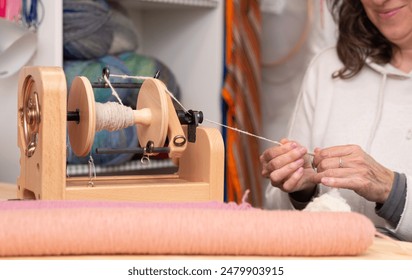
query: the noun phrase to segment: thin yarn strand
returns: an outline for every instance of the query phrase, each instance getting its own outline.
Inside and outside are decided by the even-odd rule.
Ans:
[[[237,128],[231,127],[227,125],[204,118],[205,121],[234,131],[265,141],[272,143],[279,146],[279,145],[283,145],[281,142],[257,135]],[[115,77],[119,77],[125,79],[133,79],[144,80],[152,78],[153,77],[139,76],[135,76],[121,75],[111,74],[111,76]],[[166,88],[166,93],[186,112],[184,113],[189,113],[189,110],[185,108],[181,102]],[[314,157],[314,153],[306,153],[309,155]]]
[[[281,145],[283,144],[277,141],[273,140],[260,136],[250,133],[246,131],[245,131],[232,127],[210,120],[206,118],[204,118],[204,120],[210,123],[221,126],[228,129],[241,133],[245,134],[249,136],[257,138],[268,142],[273,143],[277,145]]]
[[[118,94],[112,85],[109,79],[104,75],[103,75],[105,82],[108,84],[112,91],[112,95],[115,96],[115,97],[122,106],[123,104]]]
[[[281,142],[274,140],[269,139],[243,130],[225,125],[206,118],[204,118],[204,121],[235,131],[249,136],[254,137],[258,139],[272,143],[279,146],[279,145],[283,145]],[[187,114],[188,112],[188,111],[178,99],[168,90],[166,90],[166,91],[176,103],[178,103]],[[314,154],[312,153],[306,153],[309,155],[314,156]]]

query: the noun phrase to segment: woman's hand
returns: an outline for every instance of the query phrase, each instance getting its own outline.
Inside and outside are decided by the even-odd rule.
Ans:
[[[307,149],[295,142],[285,139],[281,140],[282,145],[272,147],[264,151],[260,158],[262,169],[262,175],[270,180],[272,185],[286,192],[290,193],[305,190],[310,190],[311,195],[317,183],[313,181],[315,172],[312,166],[310,157],[307,154]]]
[[[336,146],[323,149],[315,149],[315,155],[313,164],[317,169],[316,179],[326,186],[337,188],[342,188],[351,189],[361,196],[370,201],[381,203],[385,202],[391,190],[394,178],[394,173],[377,162],[357,145],[345,145],[343,146]]]

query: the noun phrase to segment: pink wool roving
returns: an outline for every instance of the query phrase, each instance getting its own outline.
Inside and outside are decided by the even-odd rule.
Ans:
[[[362,254],[373,242],[376,230],[371,221],[361,214],[350,212],[322,212],[276,211],[263,210],[245,206],[222,203],[132,203],[57,201],[53,202],[41,201],[9,201],[0,203],[0,256],[104,255],[124,254],[135,255],[222,255],[245,256],[350,256]]]

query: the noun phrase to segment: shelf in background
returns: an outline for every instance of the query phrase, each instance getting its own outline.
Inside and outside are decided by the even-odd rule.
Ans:
[[[215,8],[218,4],[218,0],[120,0],[124,3],[129,7],[134,7],[143,9],[162,8],[180,8],[178,9],[185,8]]]

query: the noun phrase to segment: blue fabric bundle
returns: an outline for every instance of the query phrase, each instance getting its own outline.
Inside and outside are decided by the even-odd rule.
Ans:
[[[127,17],[125,12],[120,5],[109,4],[107,0],[63,0],[63,37],[64,55],[65,59],[92,59],[101,57],[110,54],[116,54],[128,51],[134,51],[137,47],[137,37],[134,26],[131,20]]]

